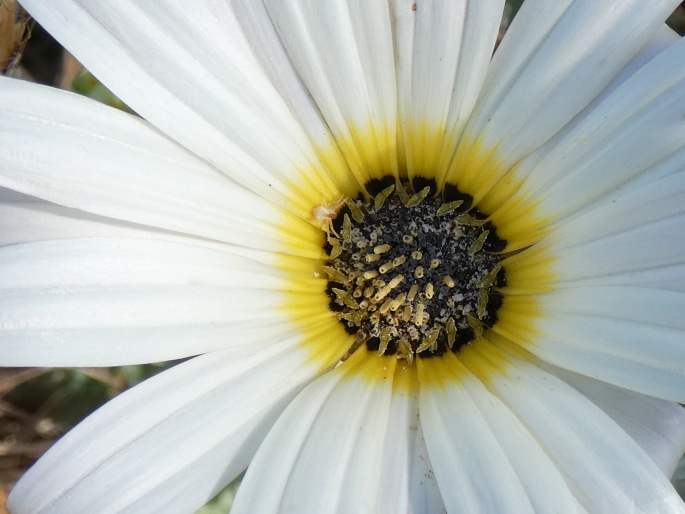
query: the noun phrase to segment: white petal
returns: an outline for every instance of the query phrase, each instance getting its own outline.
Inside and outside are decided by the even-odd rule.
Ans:
[[[257,196],[237,186],[214,169],[162,136],[143,120],[75,95],[10,79],[0,79],[0,135],[9,150],[0,153],[0,185],[70,207],[113,218],[255,248],[268,249],[284,249],[274,225],[286,221],[306,233],[308,223],[286,214]]]
[[[525,183],[517,195],[540,199],[542,213],[560,219],[608,195],[615,198],[617,189],[627,186],[629,191],[637,187],[629,182],[639,176],[638,186],[664,175],[659,165],[672,158],[681,163],[685,150],[685,125],[683,125],[685,89],[685,39],[664,50],[624,82],[551,148],[546,147],[540,150],[544,157],[532,156],[530,162],[524,161],[516,172],[525,178]]]
[[[505,162],[505,170],[545,142],[606,87],[609,83],[644,46],[677,4],[676,0],[654,0],[647,8],[642,0],[581,1],[563,0],[527,0],[519,11],[495,55],[485,83],[481,98],[467,129],[470,134],[482,136],[486,148],[496,144]]]
[[[238,248],[219,242],[180,234],[100,216],[48,202],[38,198],[0,187],[0,246],[56,239],[91,237],[133,237],[166,240],[236,252]],[[273,262],[273,255],[266,252],[252,251],[241,249],[243,253],[251,255],[268,264]]]
[[[294,197],[290,183],[302,178],[300,171],[318,163],[307,137],[253,54],[229,3],[199,3],[189,10],[186,2],[144,3],[132,1],[114,3],[67,0],[56,2],[30,0],[23,4],[28,11],[110,89],[147,120],[231,177],[262,196],[283,204],[283,199]],[[322,180],[320,193],[327,197],[334,193]]]
[[[685,263],[680,264],[668,265],[657,267],[644,267],[640,269],[622,269],[608,270],[610,274],[603,275],[596,277],[586,278],[579,278],[576,282],[572,282],[576,285],[607,286],[632,286],[685,292]],[[592,275],[592,269],[589,269],[588,275]]]
[[[397,163],[386,159],[393,156],[396,144],[397,102],[390,14],[386,0],[329,0],[324,8],[316,0],[301,0],[285,2],[267,0],[265,4],[290,58],[317,105],[361,184],[374,175],[396,172]]]
[[[81,238],[39,242],[34,244],[14,245],[0,249],[0,268],[3,274],[1,286],[5,291],[38,287],[53,288],[141,285],[201,285],[213,287],[228,287],[278,290],[284,286],[286,280],[276,269],[227,252],[212,250],[196,246],[140,238]]]
[[[398,513],[445,513],[445,506],[435,476],[426,445],[418,407],[418,398],[413,393],[409,393],[397,388],[393,393],[387,432],[383,438],[384,444],[384,452],[381,458],[381,474],[382,499],[377,508],[377,512]]]
[[[563,249],[562,256],[556,265],[561,273],[561,280],[581,279],[621,273],[645,271],[663,267],[675,270],[682,264],[685,253],[685,240],[674,235],[682,233],[682,228],[685,221],[685,214],[679,214],[673,217],[638,226],[632,229],[595,240],[579,244],[574,247]],[[683,275],[674,274],[662,277],[674,280],[682,287]],[[555,238],[561,235],[560,231],[554,235]]]
[[[540,277],[540,283],[553,281],[555,288],[561,284],[566,286],[610,284],[623,285],[633,284],[666,289],[683,290],[685,283],[684,258],[685,252],[684,239],[675,235],[681,234],[685,218],[685,172],[682,171],[622,193],[611,201],[600,202],[554,227],[551,234],[537,245],[554,254],[553,273],[548,277]],[[536,263],[536,246],[529,252],[524,252],[516,259],[522,268]]]
[[[683,341],[685,333],[685,293],[628,287],[589,287],[564,289],[539,297],[546,312],[536,323],[537,334],[525,347],[543,359],[563,368],[572,370],[629,389],[653,396],[674,401],[685,401],[685,345]]]
[[[167,360],[193,355],[220,348],[243,345],[246,340],[257,342],[284,336],[294,331],[281,308],[284,280],[269,267],[254,261],[219,251],[175,243],[138,239],[87,238],[58,240],[0,247],[0,305],[0,326],[3,366],[39,365],[60,366],[112,365]]]
[[[298,74],[285,49],[279,38],[278,34],[269,17],[263,2],[250,0],[232,0],[235,15],[238,20],[253,51],[273,83],[297,118],[302,121],[303,127],[310,139],[320,148],[328,148],[334,144],[330,131],[317,106]]]
[[[424,429],[427,447],[448,512],[577,512],[582,511],[554,464],[520,421],[453,358],[453,375],[448,379],[450,383],[442,387],[433,386],[421,387],[420,400],[421,423]]]
[[[611,82],[579,113],[535,152],[524,159],[519,167],[518,172],[524,174],[533,169],[553,149],[562,141],[569,141],[568,136],[572,131],[595,111],[599,105],[611,95],[625,82],[654,58],[680,41],[681,37],[664,23],[652,36],[640,50]],[[584,139],[584,143],[589,142]]]
[[[405,460],[404,467],[390,477],[381,473],[388,469],[383,457],[387,450],[384,438],[394,423],[404,424],[408,420],[390,418],[390,414],[399,414],[404,409],[392,409],[393,394],[392,365],[386,372],[386,379],[365,377],[362,366],[378,367],[380,363],[376,360],[362,359],[362,365],[350,366],[350,361],[314,382],[301,393],[285,411],[265,440],[247,471],[231,511],[238,513],[248,512],[273,513],[277,512],[322,513],[394,512],[391,505],[406,501],[406,489],[399,499],[390,500],[386,507],[385,500],[392,492],[383,485],[388,481],[410,479],[406,466],[411,456],[408,441],[399,441],[396,447],[400,460]],[[409,486],[404,482],[397,487]]]
[[[666,476],[672,476],[680,459],[685,450],[685,409],[676,403],[661,400],[640,394],[574,373],[555,368],[551,371],[588,397],[624,429],[645,451],[657,464]]]
[[[160,230],[156,233],[151,229],[130,223],[115,220],[68,208],[40,200],[36,198],[16,193],[21,199],[17,198],[13,201],[0,201],[0,246],[32,242],[37,241],[70,237],[106,236],[137,237],[163,237],[164,232]],[[3,193],[12,191],[4,188],[0,188]]]
[[[668,480],[655,463],[613,420],[589,400],[559,379],[524,360],[502,353],[494,346],[489,346],[485,358],[492,361],[492,368],[482,371],[489,375],[488,386],[517,416],[563,473],[572,492],[589,512],[643,512],[671,514],[685,511],[685,506]]]
[[[621,320],[673,328],[685,331],[685,318],[681,314],[685,308],[685,293],[650,288],[622,287],[598,287],[575,287],[562,289],[540,296],[540,303],[550,314],[551,319],[558,313],[578,314],[611,319],[616,321]]]
[[[646,43],[613,80],[587,106],[583,111],[576,116],[544,146],[553,145],[572,129],[618,88],[639,70],[658,55],[680,41],[682,36],[664,24],[656,31]]]
[[[560,251],[580,246],[584,243],[596,241],[608,237],[622,234],[647,225],[679,217],[685,212],[685,169],[662,179],[648,182],[641,187],[624,192],[610,202],[601,202],[592,208],[580,212],[566,223],[557,225],[554,230],[553,238],[559,241],[557,244]]]
[[[112,513],[125,511],[145,514],[153,512],[186,513],[198,509],[245,468],[273,422],[297,391],[319,372],[294,348],[295,340],[277,344],[208,354],[176,366],[122,394],[76,427],[45,455],[14,488],[9,500],[9,508],[14,512],[29,513],[52,512]]]
[[[503,0],[467,1],[461,2],[393,2],[393,16],[396,21],[395,41],[398,75],[398,91],[408,167],[411,175],[433,176],[435,169],[425,169],[435,165],[428,159],[440,157],[426,154],[444,152],[443,159],[451,159],[464,126],[479,93],[494,47],[504,4]],[[442,146],[435,145],[438,140]]]

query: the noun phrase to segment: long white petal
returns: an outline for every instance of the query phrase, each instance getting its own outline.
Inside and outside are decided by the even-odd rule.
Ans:
[[[243,344],[245,340],[264,341],[292,333],[293,327],[279,307],[283,301],[279,288],[284,288],[285,281],[271,268],[258,262],[224,252],[170,242],[139,239],[86,238],[57,240],[0,247],[0,267],[2,274],[0,289],[0,340],[2,365],[37,365],[60,366],[112,365],[173,359]]]
[[[681,291],[685,289],[685,242],[682,237],[678,237],[685,222],[685,172],[680,170],[668,176],[618,194],[613,200],[599,203],[580,212],[555,226],[552,233],[531,249],[512,258],[521,269],[536,265],[539,257],[538,250],[554,254],[553,274],[538,277],[539,284],[549,284],[555,287],[570,287],[592,285],[634,285]]]
[[[475,350],[483,349],[483,359],[491,364],[480,367],[489,377],[488,386],[511,410],[526,427],[564,475],[571,490],[589,512],[643,512],[672,514],[685,512],[685,505],[668,480],[648,454],[602,410],[566,383],[525,360],[503,352],[493,345],[474,345]]]
[[[530,162],[524,161],[515,172],[526,179],[517,195],[540,199],[542,215],[551,215],[556,219],[563,218],[600,199],[607,201],[606,196],[615,197],[640,185],[664,176],[661,164],[674,157],[680,163],[685,153],[685,125],[681,122],[685,112],[683,105],[685,93],[685,41],[678,41],[659,54],[618,87],[580,122],[551,148],[543,148],[544,157],[532,156]]]
[[[668,48],[680,41],[681,36],[667,25],[663,23],[638,52],[609,84],[588,106],[588,110],[593,110],[593,108],[611,94],[630,77],[655,57]]]
[[[72,512],[113,513],[122,511],[144,514],[153,512],[184,513],[195,511],[219,491],[245,468],[273,422],[297,391],[319,372],[297,351],[292,340],[270,345],[208,354],[176,366],[122,394],[92,415],[70,432],[37,463],[14,488],[9,500],[10,511],[23,513]]]
[[[435,477],[435,473],[426,447],[419,409],[418,398],[413,391],[396,388],[393,394],[387,431],[384,437],[384,452],[381,458],[381,482],[382,494],[379,493],[380,503],[377,507],[377,512],[397,513],[438,513],[445,512],[445,505]]]
[[[551,372],[563,379],[588,397],[624,429],[645,451],[657,464],[666,476],[672,476],[681,457],[685,450],[685,409],[676,403],[661,400],[611,385],[585,376],[551,367]]]
[[[540,300],[547,313],[536,323],[537,333],[525,347],[540,357],[560,367],[588,375],[625,388],[673,401],[685,402],[685,346],[682,341],[685,334],[685,293],[652,289],[628,287],[589,287],[564,289],[542,296]]]
[[[675,281],[676,288],[682,288],[683,276],[678,271],[685,255],[685,241],[673,235],[681,233],[685,218],[685,213],[669,218],[642,225],[627,231],[580,244],[572,248],[564,249],[558,264],[562,280],[568,280],[573,277],[582,278],[597,277],[633,271],[640,272],[660,268],[671,269],[674,273],[666,273],[660,278]]]
[[[500,0],[478,0],[459,2],[426,2],[392,1],[397,65],[399,103],[409,175],[430,176],[447,165],[478,95],[494,48],[504,3]],[[442,168],[438,163],[442,153]]]
[[[287,52],[304,83],[313,97],[358,180],[362,184],[372,177],[397,172],[396,151],[397,102],[390,13],[387,2],[383,0],[329,0],[324,10],[316,0],[301,0],[284,2],[266,0],[265,4]]]
[[[318,160],[306,135],[256,58],[229,3],[197,3],[191,8],[183,1],[170,1],[163,4],[130,1],[113,3],[72,0],[55,1],[29,0],[22,5],[90,70],[138,113],[174,139],[253,191],[282,205],[285,197],[297,201],[290,184],[303,178],[301,171],[318,167]],[[317,193],[327,197],[337,192],[322,176]]]
[[[270,19],[263,1],[243,0],[231,0],[234,7],[234,12],[255,55],[259,60],[265,71],[294,114],[302,123],[303,128],[314,144],[321,148],[327,148],[335,144],[327,124],[289,57]]]
[[[168,241],[210,248],[246,256],[263,263],[272,265],[274,261],[273,253],[239,247],[218,241],[160,229],[106,217],[52,203],[33,196],[23,194],[13,190],[0,187],[0,246],[68,238],[102,237],[151,239]]]
[[[392,379],[369,382],[366,377],[357,375],[363,367],[378,366],[379,362],[366,360],[350,370],[349,361],[311,384],[287,408],[265,440],[247,471],[232,510],[238,513],[270,513],[285,512],[312,513],[331,512],[346,513],[371,512],[388,512],[380,501],[383,497],[381,470],[384,450],[383,438],[391,421]],[[404,451],[405,447],[400,446],[397,451]]]
[[[287,220],[296,233],[299,228],[307,234],[307,222],[288,214],[228,180],[213,168],[161,135],[146,122],[79,96],[6,78],[0,78],[0,133],[7,150],[0,153],[0,185],[70,207],[113,218],[254,248],[285,250],[274,225]]]
[[[658,29],[639,51],[601,92],[580,112],[537,151],[525,159],[526,166],[532,168],[533,163],[545,157],[550,148],[553,148],[590,115],[606,99],[611,95],[625,82],[654,58],[680,41],[681,36],[665,24]]]
[[[568,122],[603,89],[642,48],[676,6],[677,0],[656,0],[646,9],[642,0],[609,0],[600,2],[565,0],[527,0],[519,11],[495,55],[484,86],[482,95],[467,128],[471,135],[480,137],[487,147],[496,145],[506,163],[505,170],[541,145]]]
[[[454,358],[450,358],[450,376],[446,385],[421,387],[420,396],[421,423],[425,433],[427,447],[448,512],[577,512],[582,511],[563,478],[545,452],[516,417]]]
[[[0,246],[53,239],[95,236],[144,237],[173,237],[173,234],[130,223],[103,217],[48,202],[4,188],[0,188]],[[202,243],[203,239],[197,238],[196,243]]]
[[[273,253],[235,247],[218,241],[166,231],[102,216],[48,202],[0,187],[0,246],[56,239],[92,237],[141,238],[164,240],[234,252],[242,252],[266,263],[272,263],[274,258]],[[12,199],[8,198],[8,193],[12,195]]]

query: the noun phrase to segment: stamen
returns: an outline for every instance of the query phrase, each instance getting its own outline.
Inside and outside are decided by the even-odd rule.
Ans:
[[[413,310],[413,306],[410,304],[404,307],[402,314],[401,320],[405,322],[409,322],[411,318]]]
[[[402,203],[405,207],[409,206],[407,205],[409,201],[409,196],[406,190],[400,181],[397,184],[397,192]]]
[[[432,299],[434,295],[434,288],[433,284],[429,282],[429,283],[426,284],[425,289],[425,295],[427,299]]]
[[[480,321],[469,314],[467,317],[467,322],[470,327],[474,330],[475,335],[475,339],[481,339],[483,334],[483,326]]]
[[[327,274],[335,281],[344,284],[348,282],[348,277],[341,272],[334,268],[330,266],[323,266],[322,269]]]
[[[379,309],[380,314],[386,314],[390,309],[393,299],[389,298],[384,302]]]
[[[332,288],[333,293],[347,306],[354,310],[359,309],[359,305],[357,302],[348,292],[338,288]]]
[[[420,300],[416,307],[416,310],[414,314],[414,322],[417,326],[421,326],[424,322],[424,316],[425,306]]]
[[[419,205],[430,193],[430,187],[427,186],[417,193],[411,196],[407,201],[405,205],[410,208]]]
[[[449,202],[440,206],[436,212],[437,217],[443,216],[452,212],[460,207],[464,202],[463,200],[458,200]]]
[[[398,357],[402,358],[407,360],[410,365],[413,361],[413,351],[410,343],[407,336],[402,336],[398,343]]]
[[[487,219],[479,219],[475,218],[468,214],[462,214],[456,217],[456,221],[458,224],[463,225],[478,227],[483,225],[487,223]]]
[[[374,300],[378,302],[386,297],[391,291],[393,289],[399,285],[404,279],[404,275],[398,275],[392,279],[389,283],[384,286],[378,291],[374,297]]]
[[[388,244],[384,244],[374,247],[374,250],[373,250],[375,254],[382,254],[388,252],[391,248],[392,247]]]
[[[330,253],[327,257],[331,260],[335,260],[336,259],[342,254],[343,250],[341,246],[332,246]]]
[[[350,243],[351,239],[352,226],[350,218],[347,213],[345,213],[343,219],[342,234],[342,238],[344,243]]]
[[[469,255],[473,255],[482,249],[485,241],[489,234],[489,230],[485,230],[478,236],[470,246],[468,250]]]
[[[387,350],[389,343],[391,339],[393,329],[391,327],[387,326],[380,330],[380,341],[378,351],[378,355],[383,355]]]
[[[356,202],[350,199],[346,199],[345,204],[349,209],[353,219],[358,223],[363,223],[364,219],[364,215],[359,207]]]
[[[358,311],[346,312],[341,312],[337,313],[337,318],[340,320],[344,320],[354,322],[361,321],[363,314],[359,309]]]
[[[374,200],[374,205],[375,211],[379,211],[382,207],[384,203],[388,198],[393,193],[395,189],[395,185],[390,185],[377,194]]]
[[[391,261],[385,263],[378,268],[379,272],[382,274],[384,274],[393,269],[394,267],[393,261]]]
[[[392,260],[394,261],[391,262],[393,263],[393,267],[397,267],[404,263],[406,261],[406,257],[403,255],[401,255]]]
[[[479,295],[477,305],[477,317],[480,321],[484,318],[487,305],[489,298],[488,292],[484,289],[479,289]]]
[[[455,322],[453,317],[449,317],[446,323],[447,339],[447,343],[450,349],[452,349],[456,340],[457,330]]]
[[[494,268],[481,279],[479,286],[480,289],[485,289],[491,287],[494,283],[498,275],[502,268],[501,264],[497,264]]]
[[[406,298],[406,293],[402,293],[402,294],[392,301],[390,305],[390,310],[393,312],[397,311],[397,310],[404,302]]]

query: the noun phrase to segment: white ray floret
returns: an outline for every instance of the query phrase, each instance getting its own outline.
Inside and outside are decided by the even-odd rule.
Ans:
[[[302,386],[320,371],[306,362],[306,355],[295,351],[296,339],[285,339],[277,343],[262,345],[257,350],[246,337],[242,348],[208,354],[179,365],[151,379],[120,396],[82,423],[47,454],[16,487],[8,508],[15,512],[155,512],[180,513],[191,512],[210,499],[243,470],[279,414]],[[73,455],[83,452],[83,457],[66,468],[61,465]],[[54,466],[59,466],[62,472],[54,473]]]

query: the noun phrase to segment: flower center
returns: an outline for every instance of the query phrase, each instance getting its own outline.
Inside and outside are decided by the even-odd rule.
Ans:
[[[484,329],[493,326],[503,299],[497,288],[503,286],[505,279],[499,255],[506,245],[485,215],[472,206],[472,198],[449,184],[438,195],[435,183],[424,179],[414,179],[413,184],[396,182],[390,177],[365,184],[370,196],[344,200],[328,227],[325,247],[330,259],[322,269],[329,276],[328,289],[330,307],[348,332],[356,336],[355,341],[343,360],[363,344],[370,350],[412,362],[415,356],[428,357],[441,355],[449,350],[456,352],[463,346],[480,337]]]

